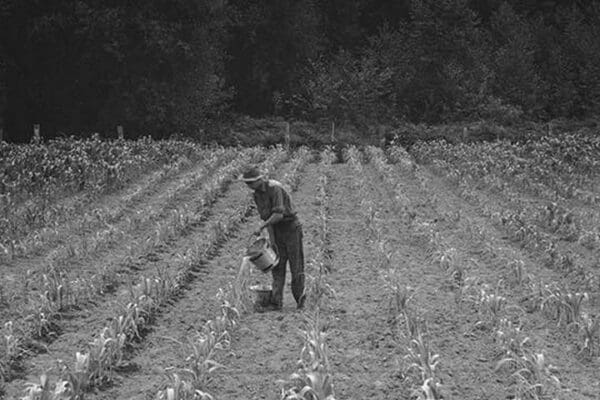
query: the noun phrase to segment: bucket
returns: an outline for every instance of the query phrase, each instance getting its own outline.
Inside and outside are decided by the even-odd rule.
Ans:
[[[275,247],[271,245],[269,240],[264,237],[260,237],[249,246],[247,250],[246,255],[251,263],[259,270],[263,272],[267,272],[277,265],[280,260]]]
[[[272,290],[271,285],[263,284],[265,285],[258,285],[250,286],[249,289],[255,293],[255,304],[264,307],[270,304]]]

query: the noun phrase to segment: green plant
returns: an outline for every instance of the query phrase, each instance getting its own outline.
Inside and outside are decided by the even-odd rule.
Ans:
[[[515,389],[517,398],[539,400],[543,400],[550,391],[553,386],[559,386],[560,382],[555,374],[556,368],[551,365],[547,364],[543,353],[527,352],[520,356],[507,357],[499,361],[496,366],[496,371],[507,365],[513,365],[516,371],[511,374],[515,381]]]
[[[408,307],[411,300],[412,300],[416,293],[413,288],[407,285],[403,286],[397,281],[391,285],[392,293],[392,297],[390,300],[390,308],[394,315],[405,314],[408,312]]]
[[[335,398],[331,376],[331,375],[326,372],[323,367],[318,367],[317,369],[307,372],[302,376],[301,374],[293,374],[291,378],[297,380],[302,388],[299,390],[296,389],[282,390],[281,397],[282,400],[335,400]]]
[[[583,340],[583,345],[580,352],[587,351],[589,355],[595,355],[600,347],[600,320],[596,318],[584,313],[581,317],[581,322],[578,323],[579,329],[579,333]]]
[[[24,351],[21,345],[21,341],[14,332],[13,321],[9,321],[4,324],[4,331],[3,333],[4,339],[0,348],[4,351],[0,355],[0,382],[7,380],[11,375],[13,369]]]
[[[583,302],[588,299],[588,293],[568,293],[556,287],[555,286],[547,296],[546,296],[541,305],[541,309],[550,313],[552,317],[558,320],[558,324],[559,326],[563,324],[568,327],[578,322],[581,315]]]
[[[23,400],[69,400],[72,398],[70,396],[66,395],[60,386],[57,386],[55,390],[52,390],[51,384],[46,374],[41,374],[39,382],[30,382],[26,383],[25,396],[20,399]]]
[[[523,334],[521,326],[513,323],[513,322],[506,318],[501,318],[495,333],[495,340],[499,345],[503,354],[508,355],[522,356],[525,352],[527,347],[526,346],[530,344],[530,338]]]
[[[224,348],[222,341],[224,337],[229,334],[225,331],[218,335],[209,329],[204,329],[204,332],[197,334],[195,340],[188,338],[188,342],[191,352],[186,359],[188,366],[185,370],[193,377],[193,382],[194,387],[204,387],[210,378],[210,374],[216,370],[224,366],[214,360],[215,351]]]
[[[517,284],[522,285],[524,281],[525,277],[524,270],[525,272],[525,266],[523,260],[513,260],[510,264],[509,262],[509,267],[513,273],[515,277]]]
[[[412,390],[412,396],[417,400],[440,400],[444,398],[441,391],[442,385],[434,378],[431,377],[426,379],[425,380],[420,388]]]
[[[308,328],[303,333],[304,345],[298,362],[299,368],[297,372],[291,375],[290,379],[295,382],[294,387],[286,391],[282,389],[282,400],[335,400],[333,384],[330,372],[329,353],[326,342],[326,337],[325,333],[321,331],[319,310],[318,309],[315,312],[307,317],[306,321]]]
[[[491,293],[487,293],[488,288],[485,286],[480,291],[480,295],[478,300],[479,312],[481,319],[477,322],[477,326],[484,326],[489,322],[492,327],[497,325],[506,307],[507,301],[505,297],[498,294]]]
[[[214,400],[213,396],[208,393],[194,387],[192,383],[185,381],[177,373],[173,373],[168,375],[170,382],[169,387],[166,388],[157,392],[154,400]]]
[[[440,356],[437,354],[432,354],[429,344],[422,334],[418,333],[416,338],[411,340],[407,355],[404,357],[407,364],[404,373],[407,374],[414,370],[418,371],[423,381],[426,381],[427,379],[436,377],[436,371],[440,362]]]

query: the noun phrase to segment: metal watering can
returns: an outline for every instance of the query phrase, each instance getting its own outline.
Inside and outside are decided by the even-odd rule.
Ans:
[[[268,272],[277,265],[279,261],[279,257],[276,246],[271,244],[269,238],[263,235],[261,235],[247,248],[246,255],[251,263],[259,270],[264,273]]]

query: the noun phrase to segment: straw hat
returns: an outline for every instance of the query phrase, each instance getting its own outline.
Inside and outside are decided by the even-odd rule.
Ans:
[[[264,175],[260,173],[259,169],[255,167],[251,167],[242,174],[239,179],[245,182],[254,182],[264,177]]]

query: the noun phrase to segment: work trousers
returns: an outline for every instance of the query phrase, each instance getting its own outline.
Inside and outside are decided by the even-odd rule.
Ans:
[[[282,307],[283,293],[285,283],[287,264],[289,260],[291,276],[291,287],[293,296],[298,305],[304,295],[305,276],[304,270],[303,235],[301,223],[297,220],[286,222],[281,222],[273,226],[274,241],[279,255],[279,264],[272,269],[273,282],[272,286],[271,303],[277,306]]]

